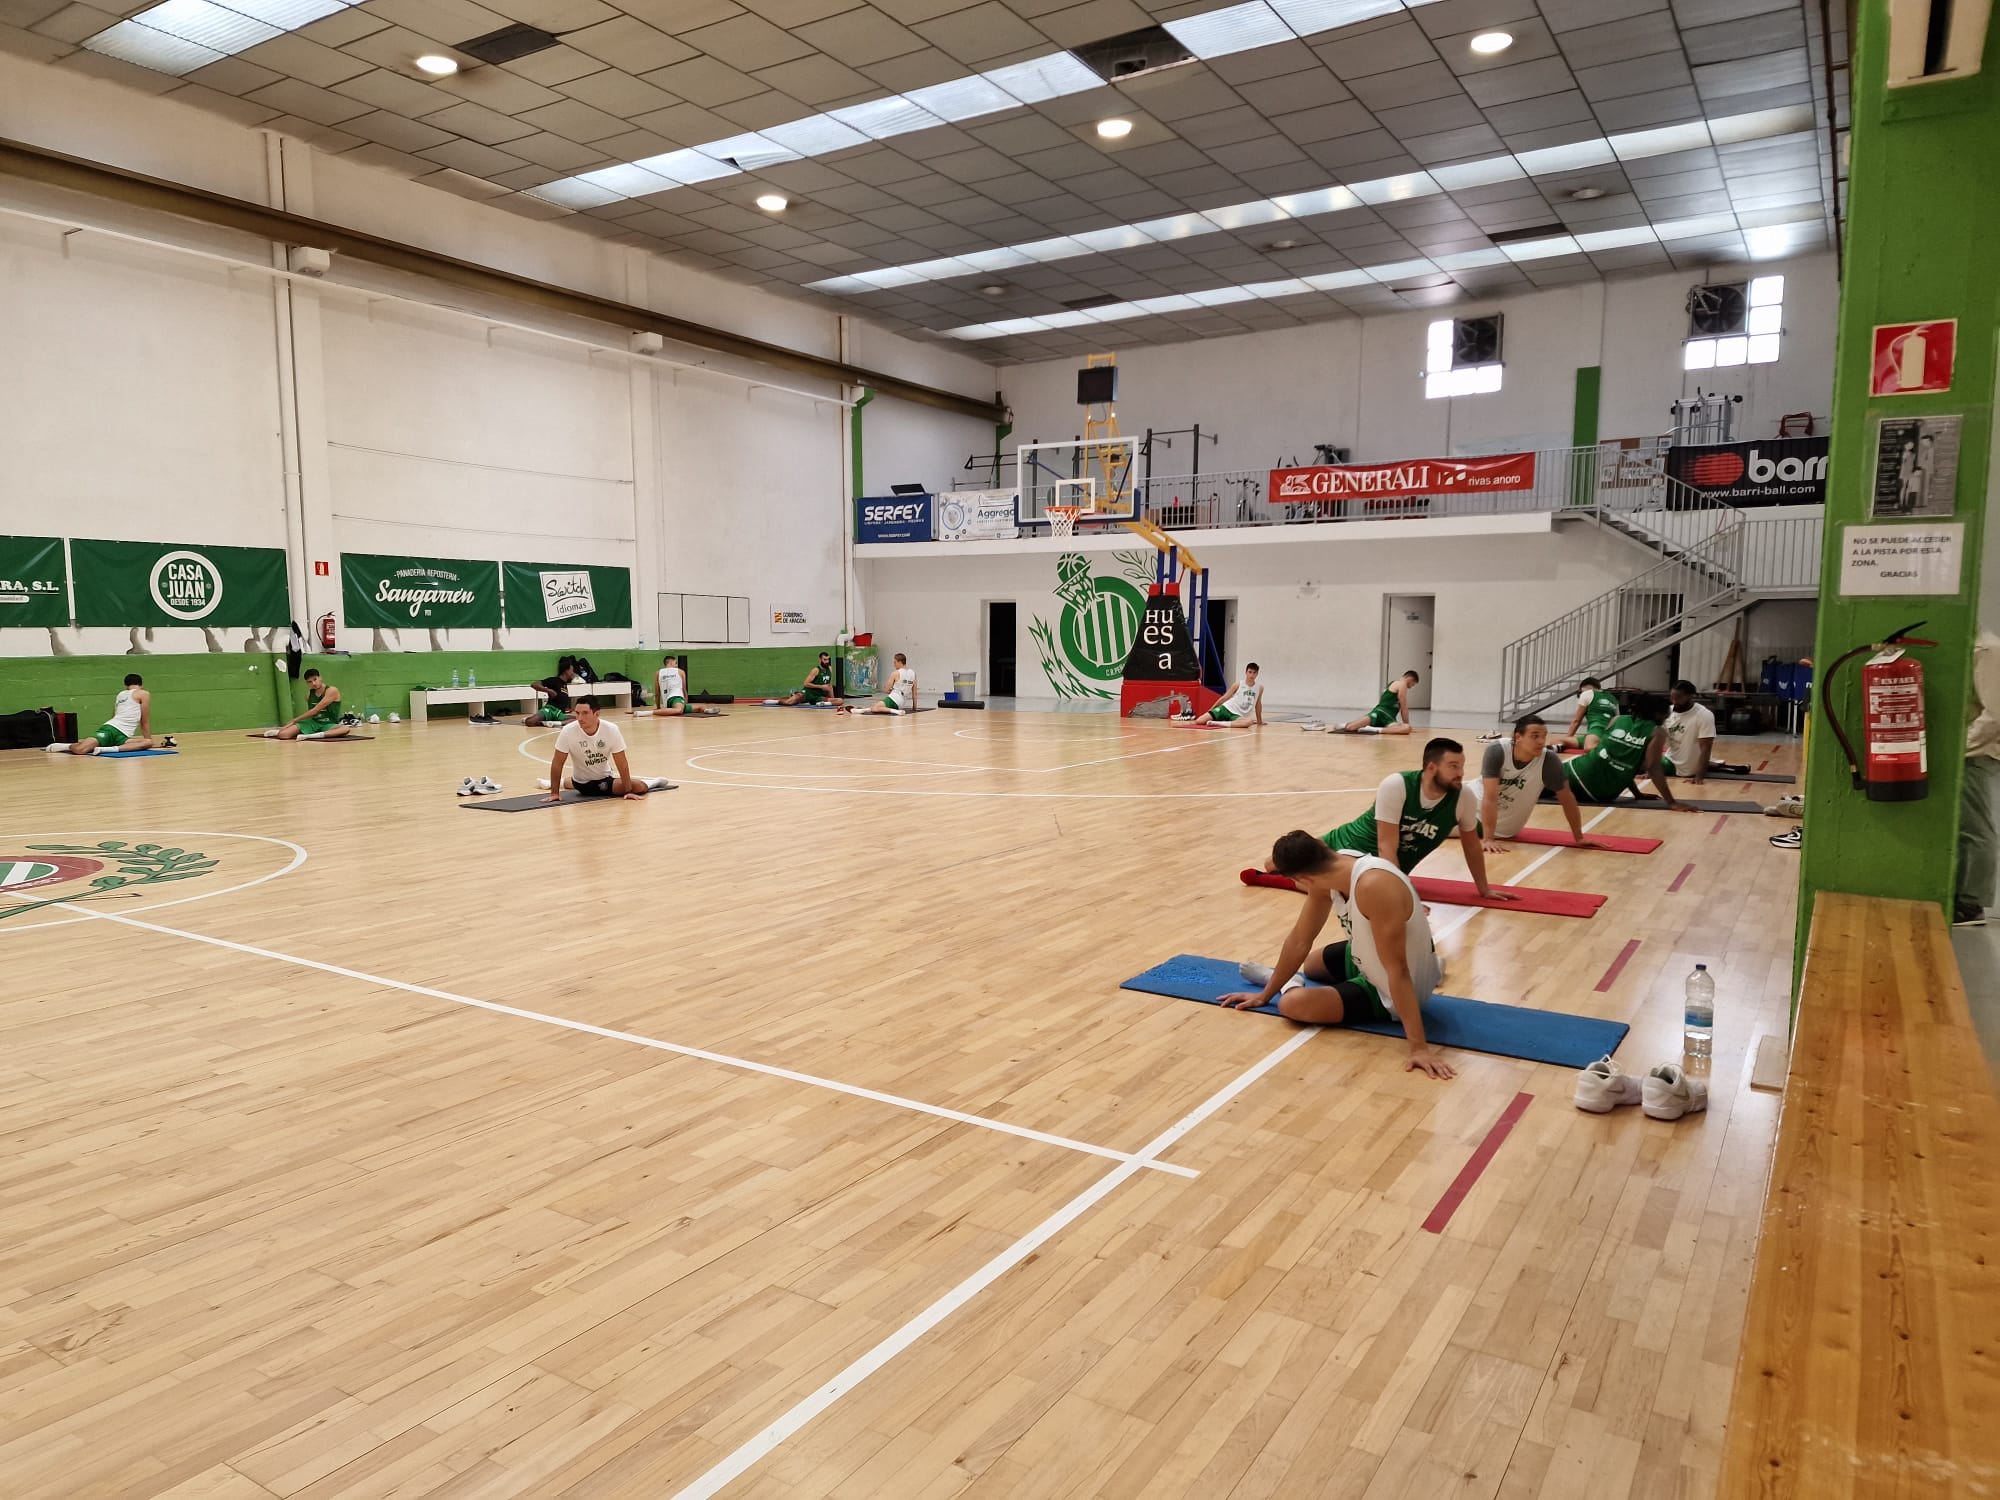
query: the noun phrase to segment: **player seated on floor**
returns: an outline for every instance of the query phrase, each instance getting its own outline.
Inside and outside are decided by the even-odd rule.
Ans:
[[[1373,805],[1359,816],[1325,834],[1323,842],[1331,849],[1379,856],[1407,874],[1456,830],[1472,879],[1481,897],[1504,901],[1519,899],[1511,894],[1492,889],[1487,876],[1473,796],[1464,787],[1464,751],[1458,741],[1435,737],[1425,745],[1421,770],[1392,773],[1379,784]]]
[[[1712,758],[1717,726],[1713,712],[1698,702],[1697,692],[1692,682],[1682,679],[1674,683],[1669,691],[1671,709],[1662,726],[1667,738],[1667,750],[1662,766],[1667,775],[1684,777],[1694,783],[1701,783],[1709,771],[1748,773],[1748,765],[1734,765]]]
[[[265,737],[288,740],[297,739],[327,739],[344,737],[351,732],[350,727],[341,722],[343,716],[338,706],[341,700],[340,689],[324,681],[319,670],[309,669],[302,674],[309,700],[306,710],[283,726],[265,732]]]
[[[565,763],[570,765],[566,784],[581,797],[623,797],[629,800],[643,799],[651,788],[649,781],[631,775],[626,746],[616,725],[599,714],[592,699],[579,696],[571,705],[572,718],[557,734],[548,778],[537,783],[548,791],[547,801],[559,801],[565,782]]]
[[[658,694],[658,707],[652,711],[655,716],[709,716],[721,712],[712,708],[689,705],[686,675],[676,658],[670,655],[663,659],[663,665],[656,674]],[[635,715],[642,710],[634,709]]]
[[[1659,722],[1666,710],[1658,695],[1643,695],[1634,702],[1633,711],[1613,719],[1591,749],[1565,765],[1565,777],[1578,801],[1601,805],[1613,803],[1628,792],[1644,800],[1652,800],[1636,790],[1635,782],[1642,773],[1649,779],[1667,809],[1685,812],[1696,811],[1675,801],[1665,768],[1667,737]]]
[[[794,706],[802,703],[812,707],[831,701],[832,689],[832,658],[829,652],[821,651],[817,662],[807,675],[801,687],[784,698],[764,701],[779,706]]]
[[[1408,735],[1414,731],[1409,716],[1408,694],[1420,681],[1419,673],[1413,669],[1387,684],[1377,704],[1365,715],[1345,724],[1329,727],[1328,733],[1370,733],[1390,735]]]
[[[1222,996],[1221,1005],[1244,1009],[1276,1001],[1281,1015],[1308,1024],[1336,1025],[1344,1022],[1399,1021],[1410,1046],[1405,1068],[1442,1080],[1454,1077],[1454,1068],[1429,1050],[1420,1008],[1443,978],[1424,907],[1407,875],[1390,860],[1333,849],[1303,830],[1283,834],[1272,850],[1270,868],[1292,879],[1305,894],[1304,904],[1273,966],[1244,963],[1240,973],[1262,990]],[[1338,918],[1347,941],[1319,947],[1316,942],[1330,914]],[[1302,978],[1326,987],[1304,988]]]
[[[52,743],[43,748],[50,753],[70,753],[82,755],[129,753],[151,748],[175,748],[177,743],[173,736],[153,737],[150,726],[150,694],[143,686],[142,676],[131,672],[124,679],[124,687],[115,700],[113,717],[89,737],[72,744]]]
[[[917,687],[916,673],[909,666],[905,653],[897,652],[893,656],[894,667],[884,695],[877,701],[853,711],[862,713],[900,715],[914,712]]]
[[[1483,850],[1501,854],[1510,850],[1502,840],[1518,837],[1544,792],[1555,794],[1569,823],[1575,847],[1602,848],[1585,837],[1578,801],[1566,778],[1561,758],[1548,744],[1547,724],[1537,715],[1527,715],[1516,722],[1509,742],[1489,742],[1482,755],[1480,824],[1484,833]]]
[[[1556,746],[1590,750],[1620,711],[1617,695],[1603,689],[1598,679],[1586,678],[1581,681],[1571,724],[1568,731],[1555,739]]]
[[[523,720],[525,726],[558,725],[568,722],[571,710],[570,689],[577,683],[578,669],[574,658],[566,656],[560,661],[556,674],[531,684],[538,697],[538,708]]]
[[[1232,686],[1225,698],[1193,721],[1196,727],[1204,727],[1210,724],[1243,724],[1252,722],[1261,727],[1264,722],[1262,702],[1264,689],[1259,680],[1259,665],[1253,662],[1245,666],[1243,679]]]

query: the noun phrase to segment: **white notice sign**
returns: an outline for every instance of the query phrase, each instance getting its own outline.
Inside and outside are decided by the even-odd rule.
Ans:
[[[1844,597],[1901,595],[1946,596],[1958,594],[1960,587],[1964,532],[1963,522],[1931,525],[1850,525],[1845,527],[1840,593]]]

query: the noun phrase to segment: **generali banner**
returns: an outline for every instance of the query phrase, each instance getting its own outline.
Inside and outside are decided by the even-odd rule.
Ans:
[[[1280,504],[1349,499],[1373,500],[1531,490],[1535,482],[1535,454],[1527,452],[1462,459],[1425,458],[1370,465],[1355,464],[1271,470],[1267,494],[1272,502]]]

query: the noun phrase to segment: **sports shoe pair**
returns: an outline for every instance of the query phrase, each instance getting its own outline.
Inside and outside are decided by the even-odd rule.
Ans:
[[[1587,1112],[1607,1114],[1620,1105],[1639,1103],[1647,1117],[1671,1121],[1707,1109],[1708,1087],[1704,1080],[1688,1076],[1678,1064],[1668,1063],[1652,1068],[1643,1079],[1624,1073],[1607,1054],[1579,1072],[1574,1097],[1576,1107]]]
[[[490,777],[483,775],[477,778],[467,777],[463,779],[456,793],[461,797],[478,795],[497,794],[505,789],[502,785],[492,781]]]
[[[1801,794],[1794,793],[1783,796],[1775,803],[1764,809],[1765,815],[1777,817],[1803,818],[1803,798]]]

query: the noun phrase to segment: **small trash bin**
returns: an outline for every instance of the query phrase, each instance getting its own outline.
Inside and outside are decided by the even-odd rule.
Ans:
[[[977,697],[976,687],[977,677],[976,671],[956,671],[952,673],[953,683],[953,695],[955,699],[968,701]]]

